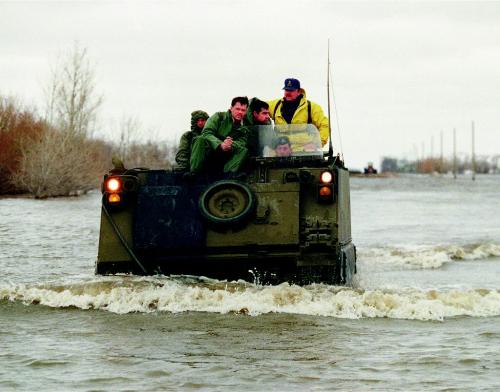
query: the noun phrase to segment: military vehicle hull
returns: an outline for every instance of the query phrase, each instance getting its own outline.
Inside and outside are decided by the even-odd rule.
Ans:
[[[303,284],[318,282],[333,284],[350,284],[356,271],[356,251],[351,239],[350,216],[349,172],[334,160],[308,162],[293,160],[259,159],[246,176],[208,175],[189,176],[181,172],[157,170],[132,170],[122,175],[108,175],[104,179],[100,235],[96,274],[131,273],[135,274],[194,275],[230,280],[239,279],[262,283],[275,283],[287,281]],[[118,181],[118,189],[108,189],[109,180]],[[329,181],[322,181],[324,171],[330,173]],[[120,201],[109,201],[117,194]]]

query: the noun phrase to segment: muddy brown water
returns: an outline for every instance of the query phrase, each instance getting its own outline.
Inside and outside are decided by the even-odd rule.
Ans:
[[[500,177],[479,175],[476,180],[412,176],[396,178],[352,179],[353,236],[359,254],[358,275],[354,287],[276,285],[266,286],[244,282],[228,282],[190,277],[95,277],[93,271],[99,230],[100,196],[98,192],[77,198],[42,200],[15,198],[0,198],[0,391],[36,390],[52,391],[141,390],[148,391],[190,389],[213,390],[500,390]]]

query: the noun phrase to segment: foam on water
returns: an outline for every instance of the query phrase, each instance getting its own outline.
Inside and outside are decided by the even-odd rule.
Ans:
[[[404,266],[411,268],[417,268],[426,269],[439,268],[448,262],[464,260],[478,260],[487,259],[493,257],[500,257],[500,244],[490,243],[475,243],[460,246],[456,245],[423,246],[411,246],[405,245],[385,247],[362,248],[358,249],[358,257],[363,262],[377,264],[390,264]]]
[[[442,320],[449,317],[462,316],[482,317],[500,315],[500,291],[484,289],[443,291],[410,289],[387,289],[365,290],[334,286],[316,285],[302,287],[285,283],[277,286],[259,286],[241,282],[206,281],[194,283],[188,281],[164,278],[130,278],[116,277],[95,280],[83,283],[36,286],[31,287],[24,285],[0,285],[0,301],[10,301],[21,302],[27,305],[43,305],[56,308],[73,307],[83,309],[97,309],[121,314],[135,312],[179,312],[192,311],[222,313],[242,313],[254,316],[269,313],[290,313],[354,319],[382,317],[402,319],[431,320]]]

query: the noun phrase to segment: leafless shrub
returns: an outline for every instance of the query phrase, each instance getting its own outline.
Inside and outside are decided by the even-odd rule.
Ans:
[[[148,141],[144,143],[134,142],[129,146],[128,153],[125,157],[124,162],[126,167],[130,168],[135,167],[143,167],[153,169],[168,169],[172,167],[173,158],[175,154],[175,150],[165,142],[158,142]]]
[[[12,176],[18,169],[22,153],[20,147],[23,141],[35,140],[41,136],[47,127],[45,122],[37,118],[33,112],[23,107],[21,103],[13,98],[0,96],[0,194],[11,193],[20,193],[26,190],[21,185],[12,180]]]
[[[110,156],[110,150],[103,142],[95,140],[89,140],[79,135],[68,135],[52,129],[45,133],[41,139],[24,143],[21,148],[22,154],[19,170],[14,176],[14,180],[37,198],[43,198],[57,196],[68,196],[86,192],[99,186],[100,177],[108,168],[106,163]]]
[[[171,167],[176,151],[176,146],[169,146],[167,142],[153,141],[160,139],[157,137],[151,137],[147,142],[141,141],[144,134],[142,127],[137,118],[133,117],[122,118],[120,125],[120,132],[119,141],[114,150],[114,154],[122,160],[127,168],[144,167],[154,169],[167,169]],[[149,134],[153,133],[151,130]]]

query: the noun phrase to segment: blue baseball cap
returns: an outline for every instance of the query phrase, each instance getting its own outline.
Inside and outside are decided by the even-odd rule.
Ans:
[[[300,81],[296,79],[292,78],[288,78],[286,79],[285,80],[283,90],[286,90],[291,91],[300,89]]]

